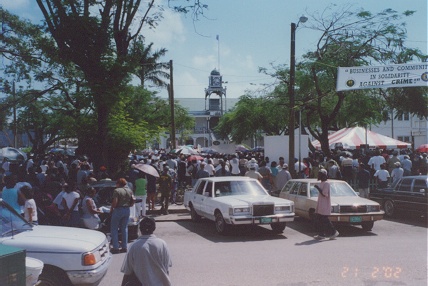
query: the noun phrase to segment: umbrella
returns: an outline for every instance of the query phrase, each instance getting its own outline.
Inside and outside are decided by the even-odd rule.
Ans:
[[[428,144],[423,144],[419,146],[416,150],[416,151],[424,153],[427,153],[428,151]]]
[[[159,173],[158,172],[153,166],[146,164],[137,164],[133,166],[134,168],[143,172],[147,174],[151,175],[155,177],[159,177]]]
[[[249,150],[250,149],[243,145],[236,145],[236,146],[235,150],[239,152],[248,152]]]
[[[182,146],[179,152],[176,152],[182,154],[187,155],[195,155],[199,154],[197,150],[195,150],[192,148],[187,146],[183,146],[183,148]]]
[[[212,148],[208,148],[204,147],[203,149],[202,147],[202,153],[209,154],[217,154],[220,153],[216,150]]]
[[[187,160],[190,161],[197,160],[197,161],[201,160],[205,159],[204,158],[198,155],[192,155],[188,157]]]

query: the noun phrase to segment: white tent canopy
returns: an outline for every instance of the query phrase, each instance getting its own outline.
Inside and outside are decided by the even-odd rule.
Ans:
[[[394,139],[374,132],[361,127],[355,127],[351,128],[344,128],[328,136],[330,149],[334,149],[339,146],[345,149],[351,149],[349,150],[359,149],[361,144],[368,144],[370,148],[393,149],[403,149],[410,148],[411,144]],[[317,149],[321,149],[320,141],[316,140],[311,142],[313,146]]]

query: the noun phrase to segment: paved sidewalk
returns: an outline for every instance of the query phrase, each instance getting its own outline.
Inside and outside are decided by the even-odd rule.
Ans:
[[[188,210],[183,206],[185,205],[179,205],[171,204],[173,205],[169,205],[168,210],[169,214],[168,215],[164,215],[160,213],[160,206],[158,205],[156,206],[156,210],[154,211],[149,211],[147,212],[147,216],[149,216],[153,217],[156,221],[157,222],[169,221],[186,220],[190,220],[190,214]]]

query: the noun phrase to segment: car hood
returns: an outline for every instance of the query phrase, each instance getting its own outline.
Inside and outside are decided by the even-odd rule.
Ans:
[[[100,246],[105,241],[106,235],[98,231],[79,228],[63,227],[53,226],[35,225],[32,230],[28,230],[17,234],[12,237],[1,238],[1,244],[19,247],[27,250],[27,252],[80,252],[78,253],[91,251]]]
[[[378,205],[378,203],[374,201],[367,199],[355,196],[345,196],[341,197],[331,197],[331,202],[333,206],[333,204],[344,205],[355,205],[353,204],[360,205]]]
[[[221,197],[214,198],[218,201],[226,204],[233,205],[242,205],[263,204],[273,203],[276,204],[283,204],[287,205],[292,203],[292,202],[286,199],[275,197],[268,195],[264,196],[244,195],[237,195],[233,196],[229,196]]]

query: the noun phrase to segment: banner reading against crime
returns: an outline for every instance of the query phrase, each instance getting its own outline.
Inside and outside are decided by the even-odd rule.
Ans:
[[[374,88],[412,87],[423,86],[428,87],[428,63],[415,63],[411,64],[401,64],[395,65],[373,66],[347,67],[338,67],[338,76],[336,88],[337,91]]]

